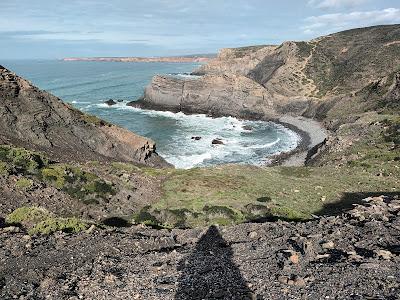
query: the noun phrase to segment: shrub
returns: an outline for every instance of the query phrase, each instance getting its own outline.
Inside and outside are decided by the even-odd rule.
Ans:
[[[33,183],[34,182],[30,179],[26,178],[20,178],[15,184],[16,188],[24,190],[26,190],[32,187]]]
[[[46,235],[59,231],[70,233],[78,233],[89,228],[89,224],[80,220],[76,218],[62,218],[50,217],[38,223],[32,228],[27,232],[31,235],[35,234]]]
[[[155,216],[150,213],[150,206],[145,206],[145,207],[141,209],[138,213],[134,215],[133,219],[134,223],[139,224],[143,224],[148,226],[152,226],[156,227],[160,226],[160,223]]]
[[[115,195],[116,192],[111,184],[107,183],[92,173],[86,172],[79,168],[63,164],[59,165],[54,165],[47,168],[43,169],[41,173],[42,179],[52,185],[56,188],[64,191],[73,197],[79,199],[88,204],[98,203],[97,198],[106,199],[111,195]]]
[[[38,207],[21,207],[16,209],[6,217],[6,223],[11,224],[18,224],[25,225],[31,223],[36,223],[40,221],[44,220],[50,216],[51,216],[51,213],[46,210],[46,209]]]
[[[46,157],[39,153],[27,150],[22,148],[18,148],[5,145],[1,145],[0,148],[0,161],[2,161],[10,164],[13,171],[17,173],[28,174],[39,174],[40,169],[48,165],[50,163]]]

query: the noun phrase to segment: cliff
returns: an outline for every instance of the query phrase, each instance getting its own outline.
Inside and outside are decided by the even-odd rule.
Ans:
[[[309,112],[331,100],[353,95],[370,84],[397,71],[400,63],[400,25],[389,25],[350,30],[322,37],[306,42],[286,42],[278,46],[260,46],[222,50],[216,59],[194,71],[194,74],[206,75],[195,82],[182,78],[179,83],[176,79],[157,76],[145,90],[144,99],[133,105],[153,108],[165,104],[172,109],[192,112],[190,108],[197,104],[201,111],[216,115],[230,115],[248,117],[255,115],[270,119],[285,114],[310,116]],[[179,85],[184,86],[179,94],[176,89]],[[234,107],[226,103],[225,98],[229,98]],[[178,96],[180,100],[170,101]],[[321,116],[314,115],[312,117],[318,118]],[[253,95],[251,91],[257,91]]]
[[[142,137],[122,128],[112,125],[93,116],[87,115],[69,106],[56,97],[35,87],[28,81],[17,76],[0,65],[0,143],[26,147],[46,152],[50,154],[52,158],[65,161],[88,160],[110,160],[129,161],[147,164],[163,164],[163,160],[155,153],[155,143],[147,138]]]

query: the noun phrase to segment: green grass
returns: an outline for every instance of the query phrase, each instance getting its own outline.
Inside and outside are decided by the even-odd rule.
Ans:
[[[22,207],[18,208],[11,213],[6,217],[6,223],[13,224],[35,223],[37,223],[44,220],[49,217],[50,217],[51,214],[46,210],[42,208],[38,207],[32,207],[34,206],[30,207]]]
[[[60,231],[71,233],[77,233],[81,231],[86,230],[90,225],[90,224],[74,217],[70,218],[62,218],[55,216],[44,208],[36,207],[20,207],[15,210],[6,217],[6,223],[9,224],[20,225],[27,229],[29,234],[32,235],[36,234],[45,235]]]
[[[310,218],[312,214],[317,214],[325,210],[326,204],[338,203],[348,194],[383,192],[394,192],[399,185],[399,177],[379,177],[373,172],[367,172],[364,168],[356,166],[344,166],[340,168],[324,167],[282,167],[260,168],[248,166],[222,166],[210,168],[172,171],[163,183],[163,197],[146,210],[159,224],[163,224],[166,217],[164,212],[174,210],[185,210],[185,215],[172,221],[169,214],[168,226],[179,224],[184,227],[192,227],[216,223],[223,224],[232,224],[264,217],[289,219],[290,220],[302,220]]]
[[[74,198],[79,199],[88,204],[93,204],[98,203],[98,199],[102,199],[104,200],[116,194],[113,184],[106,182],[94,174],[84,171],[80,168],[64,164],[58,164],[47,167],[41,170],[41,174],[42,180],[55,187],[60,190],[64,191]]]
[[[33,181],[31,179],[25,178],[19,178],[15,184],[15,185],[17,189],[26,190],[32,187],[33,185]]]
[[[4,164],[7,164],[9,172],[15,173],[28,174],[38,174],[40,169],[48,165],[49,161],[43,154],[22,148],[14,147],[6,145],[0,145],[0,161],[4,163],[2,168],[4,171]]]
[[[47,235],[51,234],[55,232],[61,231],[69,233],[78,233],[85,230],[89,228],[90,224],[82,221],[76,218],[64,218],[52,217],[44,220],[38,223],[27,232],[31,235],[37,234],[42,235]]]

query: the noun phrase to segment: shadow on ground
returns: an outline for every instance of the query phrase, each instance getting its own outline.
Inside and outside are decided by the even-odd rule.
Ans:
[[[215,226],[211,226],[201,238],[190,256],[179,263],[178,269],[182,271],[175,298],[176,300],[203,299],[253,299],[251,291],[248,287],[238,268],[232,260],[233,252],[231,248],[225,241]]]

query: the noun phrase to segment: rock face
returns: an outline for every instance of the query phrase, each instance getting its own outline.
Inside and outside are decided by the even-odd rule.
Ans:
[[[209,113],[213,115],[228,115],[244,117],[273,118],[284,114],[305,115],[322,119],[323,115],[310,115],[311,111],[318,113],[317,107],[326,107],[328,101],[334,102],[343,97],[356,93],[374,81],[380,80],[397,70],[400,60],[400,25],[390,25],[351,30],[318,38],[307,42],[286,42],[279,46],[259,46],[222,50],[218,57],[194,72],[204,76],[196,80],[180,79],[163,76],[155,76],[145,91],[144,98],[138,102],[130,104],[134,106],[167,109],[175,111]]]
[[[101,160],[108,159],[153,164],[164,164],[163,160],[156,154],[154,142],[122,128],[112,125],[93,116],[86,115],[64,103],[58,98],[44,91],[38,89],[29,82],[0,66],[0,143],[25,147],[47,152],[51,155],[52,159],[67,160]]]
[[[284,221],[247,224],[219,228],[214,226],[189,230],[156,230],[143,227],[117,228],[113,233],[105,229],[93,229],[76,235],[60,234],[28,237],[23,230],[16,227],[0,229],[0,299],[111,299],[282,299],[396,299],[400,288],[399,275],[400,253],[399,240],[400,212],[400,200],[392,195],[366,198],[363,204],[340,216],[323,217],[310,221],[296,224]]]

